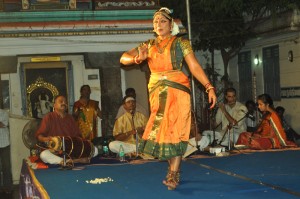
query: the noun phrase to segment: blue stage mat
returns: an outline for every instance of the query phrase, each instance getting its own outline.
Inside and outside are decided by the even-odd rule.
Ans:
[[[220,196],[226,193],[228,198],[300,198],[300,160],[299,162],[300,151],[283,151],[281,152],[270,152],[233,155],[228,157],[215,158],[201,159],[187,160],[187,162],[202,168],[208,169],[207,176],[210,179],[208,184],[204,184],[203,186],[210,190],[214,187],[215,191],[220,193]],[[229,176],[233,178],[240,179],[241,183],[238,185],[233,181],[222,177]],[[246,182],[251,182],[250,186],[244,183]],[[218,175],[211,171],[219,172]],[[217,198],[215,196],[211,198]]]
[[[114,199],[121,198],[140,198],[138,199],[169,198],[175,199],[184,198],[228,198],[232,199],[237,198],[285,198],[298,198],[297,193],[300,197],[300,180],[299,161],[300,151],[283,151],[285,152],[260,153],[233,155],[228,157],[214,158],[188,159],[182,163],[182,178],[181,185],[174,191],[169,191],[162,183],[167,171],[167,162],[150,162],[142,164],[103,164],[84,166],[84,170],[66,170],[62,171],[57,168],[52,168],[45,170],[35,170],[34,172],[37,179],[43,186],[46,190],[51,198],[55,199],[98,198]],[[99,184],[86,183],[93,179],[112,179],[114,180]]]

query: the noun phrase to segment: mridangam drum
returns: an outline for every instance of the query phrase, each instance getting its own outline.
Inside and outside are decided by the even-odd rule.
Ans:
[[[52,137],[52,139],[49,143],[48,146],[51,152],[59,154],[62,154],[63,150],[63,141],[64,139],[65,147],[65,151],[67,155],[71,158],[75,159],[84,158],[92,158],[94,154],[94,146],[91,141],[82,139],[83,138],[77,137],[73,137],[65,136],[67,137],[59,136]]]

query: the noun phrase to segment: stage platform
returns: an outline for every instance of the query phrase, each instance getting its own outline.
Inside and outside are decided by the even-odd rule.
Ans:
[[[135,160],[124,163],[120,163],[114,159],[98,157],[89,165],[75,165],[74,170],[61,170],[56,167],[45,169],[31,169],[24,159],[20,181],[20,198],[86,199],[102,198],[111,199],[125,198],[132,199],[151,199],[156,198],[160,199],[203,198],[211,199],[218,198],[230,199],[253,198],[257,199],[261,198],[286,199],[300,197],[300,150],[274,150],[261,152],[249,151],[237,151],[225,157],[218,157],[207,154],[198,154],[185,159],[182,163],[181,172],[182,178],[179,187],[174,191],[169,191],[162,183],[167,171],[167,163],[156,160]]]

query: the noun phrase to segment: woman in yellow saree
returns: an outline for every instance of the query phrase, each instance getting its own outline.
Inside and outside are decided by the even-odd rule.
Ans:
[[[79,100],[74,103],[73,110],[73,114],[72,114],[76,121],[78,125],[84,139],[91,140],[97,137],[98,132],[97,131],[97,117],[101,118],[101,112],[99,106],[99,102],[94,100],[90,99],[91,90],[89,85],[83,85],[80,90],[81,95]]]

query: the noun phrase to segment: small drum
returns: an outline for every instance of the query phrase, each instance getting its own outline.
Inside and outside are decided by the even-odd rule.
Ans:
[[[56,136],[51,138],[53,139],[49,142],[48,146],[51,152],[55,153],[62,154],[63,150],[63,137],[64,139],[65,147],[65,151],[67,155],[71,158],[75,159],[86,158],[92,158],[94,154],[94,146],[91,141],[82,139],[83,138],[77,137],[71,137],[67,136],[67,137],[60,136]]]

